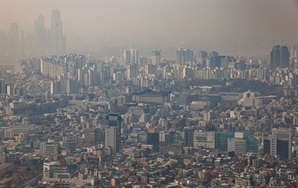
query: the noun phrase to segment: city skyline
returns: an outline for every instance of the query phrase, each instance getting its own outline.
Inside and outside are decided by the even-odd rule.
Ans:
[[[236,2],[226,1],[214,1],[208,2],[200,1],[184,2],[174,1],[169,2],[165,1],[145,2],[147,1],[133,2],[124,2],[114,1],[110,2],[94,1],[89,1],[82,3],[77,1],[69,2],[51,2],[41,1],[43,3],[22,1],[14,2],[3,1],[1,4],[1,31],[8,31],[11,23],[19,23],[20,30],[33,33],[33,22],[41,13],[44,17],[44,23],[46,28],[51,28],[51,11],[56,8],[61,11],[61,19],[63,22],[63,33],[67,38],[67,45],[69,53],[74,49],[79,49],[78,44],[91,47],[102,46],[138,46],[136,47],[148,46],[158,48],[162,47],[166,49],[172,47],[190,48],[195,52],[201,50],[218,50],[224,53],[233,53],[237,48],[237,53],[248,56],[249,55],[256,56],[260,55],[269,56],[269,52],[273,45],[282,44],[297,44],[297,28],[298,12],[296,8],[298,5],[295,1],[255,1],[251,2],[243,1]],[[175,51],[172,51],[171,57],[175,55]]]
[[[75,0],[36,1],[22,0],[0,0],[0,135],[0,187],[30,187],[41,188],[60,187],[96,188],[107,187],[143,188],[152,187],[176,188],[233,187],[298,187],[298,43],[298,0],[186,0],[155,0],[151,2],[143,0],[120,1],[92,0],[83,1]]]

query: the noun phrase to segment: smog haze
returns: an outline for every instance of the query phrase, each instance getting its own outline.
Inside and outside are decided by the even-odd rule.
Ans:
[[[93,46],[134,46],[139,47],[148,46],[148,49],[153,48],[173,48],[182,47],[191,48],[195,51],[204,50],[217,50],[223,53],[234,55],[235,46],[238,53],[242,55],[255,55],[257,56],[268,55],[272,45],[279,44],[297,44],[298,26],[298,2],[294,0],[286,1],[52,1],[1,1],[1,31],[9,31],[10,24],[15,22],[19,24],[20,30],[27,32],[33,32],[33,22],[39,14],[43,14],[46,28],[50,28],[51,20],[51,10],[58,9],[61,13],[61,20],[63,23],[63,33],[67,39],[67,48],[70,53],[74,49],[81,49],[84,47],[78,47],[78,43],[91,48]]]

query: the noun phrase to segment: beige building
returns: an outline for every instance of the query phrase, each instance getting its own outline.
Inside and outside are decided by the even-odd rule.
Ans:
[[[204,147],[205,148],[211,148],[209,149],[215,148],[215,132],[213,131],[204,132],[196,130],[194,133],[194,137],[193,139],[194,145],[193,143],[194,148]]]

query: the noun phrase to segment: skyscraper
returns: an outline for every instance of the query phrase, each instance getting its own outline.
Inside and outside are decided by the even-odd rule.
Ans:
[[[179,64],[184,65],[188,62],[192,62],[193,60],[193,51],[192,51],[188,49],[183,49],[179,48],[176,52],[176,63]]]
[[[46,46],[46,28],[44,26],[44,16],[42,15],[38,15],[38,16],[37,20],[34,20],[34,32],[36,40],[35,45],[38,48],[45,48]]]
[[[0,94],[5,93],[5,84],[4,80],[0,79]]]
[[[19,27],[18,23],[11,23],[10,28],[11,39],[10,44],[11,50],[16,50],[18,49],[19,41]]]
[[[159,133],[157,133],[155,128],[150,128],[148,129],[147,140],[147,144],[152,145],[153,145],[153,150],[157,152],[158,150],[159,152]]]
[[[286,160],[290,160],[292,156],[292,134],[290,129],[283,128],[279,128],[277,129],[273,129],[272,131],[272,135],[270,135],[266,138],[264,140],[264,153],[270,154],[270,155],[275,157],[276,155],[280,157],[281,159]]]
[[[110,148],[110,154],[112,155],[118,152],[119,152],[120,145],[118,145],[117,140],[117,127],[111,126],[107,126],[105,129],[105,146],[106,148]]]
[[[127,67],[127,78],[130,79],[132,78],[137,77],[139,71],[138,66],[138,64],[134,63],[133,64],[129,64]]]
[[[121,116],[117,114],[109,114],[107,117],[108,124],[106,128],[105,129],[105,147],[111,149],[111,154],[114,154],[120,151],[121,143]]]
[[[185,127],[183,133],[184,131],[184,146],[188,147],[192,147],[193,146],[194,138],[194,129],[189,127]]]
[[[201,51],[196,54],[196,59],[197,63],[201,65],[203,67],[207,66],[206,65],[206,60],[207,56],[208,56],[206,51]]]
[[[152,52],[152,58],[151,56],[152,62],[152,64],[155,65],[159,66],[161,56],[161,52],[158,50]]]
[[[51,48],[53,51],[53,53],[61,54],[65,53],[66,47],[66,40],[64,35],[63,37],[63,24],[61,20],[60,19],[60,11],[56,9],[51,11]]]
[[[153,64],[146,64],[145,67],[145,73],[148,74],[155,74],[156,68],[157,67]]]
[[[126,64],[138,63],[138,51],[134,49],[129,48],[129,49],[124,50],[123,54],[123,58],[124,58]]]
[[[270,68],[273,72],[278,67],[285,68],[289,67],[289,60],[290,54],[287,46],[282,46],[278,45],[273,47],[271,52],[270,55]]]

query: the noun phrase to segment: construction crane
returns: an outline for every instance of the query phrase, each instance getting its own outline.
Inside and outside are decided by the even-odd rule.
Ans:
[[[42,156],[59,156],[59,168],[60,166],[59,174],[60,178],[59,179],[59,184],[60,186],[58,187],[63,188],[63,180],[62,176],[63,160],[63,156],[67,157],[71,156],[69,157],[77,157],[76,155],[70,154],[66,154],[66,151],[65,153],[62,151],[61,150],[59,154],[46,154]]]

